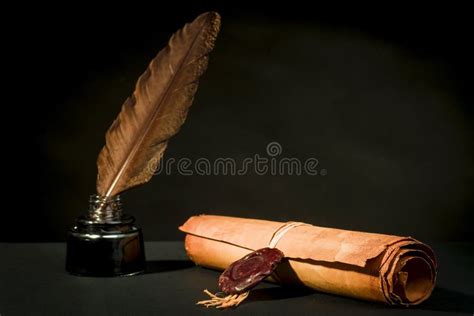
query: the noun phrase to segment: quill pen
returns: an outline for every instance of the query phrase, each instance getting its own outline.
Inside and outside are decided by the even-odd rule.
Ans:
[[[170,138],[177,134],[185,120],[198,86],[198,80],[207,68],[208,56],[212,50],[220,27],[220,17],[218,13],[208,12],[199,16],[192,22],[186,25],[172,36],[168,44],[151,62],[147,69],[138,80],[134,92],[124,103],[120,113],[106,133],[106,143],[98,157],[97,164],[98,168],[97,191],[105,200],[133,187],[143,184],[149,181],[156,170]]]

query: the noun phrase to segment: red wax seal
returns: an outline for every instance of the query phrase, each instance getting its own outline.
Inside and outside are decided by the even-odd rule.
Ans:
[[[273,272],[281,261],[284,256],[282,252],[275,248],[262,248],[251,253],[239,260],[233,263],[220,275],[218,284],[220,289],[227,294],[236,294],[248,291]]]

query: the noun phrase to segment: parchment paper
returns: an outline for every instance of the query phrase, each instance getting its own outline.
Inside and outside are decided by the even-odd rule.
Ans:
[[[431,248],[413,238],[320,227],[307,224],[289,229],[276,246],[285,254],[286,260],[278,268],[273,276],[273,280],[282,284],[300,284],[324,292],[391,304],[412,305],[418,304],[428,298],[434,288],[436,276],[436,258]],[[262,220],[208,215],[192,216],[179,229],[187,234],[185,240],[185,248],[188,255],[196,264],[213,269],[223,270],[233,262],[253,251],[268,246],[275,232],[286,223]]]

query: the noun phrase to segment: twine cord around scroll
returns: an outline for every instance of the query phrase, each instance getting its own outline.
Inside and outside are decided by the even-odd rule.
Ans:
[[[301,222],[294,222],[290,221],[292,222],[287,222],[275,230],[268,244],[269,249],[270,248],[276,248],[276,246],[280,240],[284,237],[287,232],[296,227],[298,227],[304,225],[308,225],[308,224]],[[271,277],[278,283],[281,283],[280,276],[279,278],[278,274],[276,270],[272,273]]]
[[[275,248],[278,243],[281,239],[287,232],[293,228],[304,225],[308,225],[308,224],[301,222],[288,222],[276,229],[271,238],[268,244],[269,249],[270,248]]]
[[[204,292],[212,299],[200,301],[195,304],[199,305],[203,305],[207,307],[215,307],[219,309],[229,308],[232,307],[236,307],[249,296],[249,291],[244,292],[239,294],[231,294],[223,297],[212,293],[206,289]],[[287,222],[275,230],[271,238],[268,243],[268,248],[275,248],[279,242],[285,235],[289,231],[293,228],[308,224],[301,222]],[[273,270],[272,277],[279,282],[279,278],[275,271]]]

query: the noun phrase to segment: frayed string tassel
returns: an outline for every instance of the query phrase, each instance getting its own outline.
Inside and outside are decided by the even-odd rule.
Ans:
[[[203,305],[206,307],[215,307],[219,309],[229,308],[236,307],[249,296],[249,291],[242,293],[238,294],[228,295],[224,297],[220,297],[216,295],[205,289],[203,292],[208,295],[212,299],[200,301],[195,304],[199,305]]]

